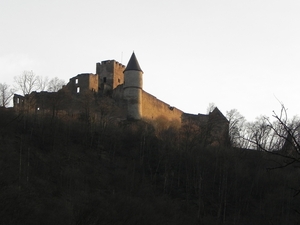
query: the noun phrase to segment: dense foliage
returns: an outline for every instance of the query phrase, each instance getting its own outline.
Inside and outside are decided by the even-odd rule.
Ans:
[[[204,147],[200,139],[192,127],[156,129],[144,122],[115,122],[104,120],[98,123],[94,123],[72,119],[61,119],[45,116],[15,114],[7,109],[2,109],[0,115],[0,224],[207,224],[263,224],[299,224],[300,220],[299,209],[300,205],[298,191],[300,185],[299,168],[294,165],[278,169],[272,169],[281,165],[285,159],[263,152],[221,147],[210,148]]]

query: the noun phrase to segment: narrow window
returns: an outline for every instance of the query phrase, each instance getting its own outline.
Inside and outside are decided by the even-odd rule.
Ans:
[[[20,98],[17,98],[17,104],[21,103],[20,102]]]
[[[78,79],[75,79],[75,84],[78,84]]]
[[[106,83],[106,77],[104,77],[103,80],[104,83]]]
[[[118,83],[120,83],[120,79],[118,77]]]
[[[77,87],[77,93],[80,93],[80,87]]]

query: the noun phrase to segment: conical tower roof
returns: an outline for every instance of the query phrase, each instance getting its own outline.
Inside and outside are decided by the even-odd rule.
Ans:
[[[124,72],[127,71],[132,70],[144,72],[141,69],[136,57],[134,52],[133,52]]]

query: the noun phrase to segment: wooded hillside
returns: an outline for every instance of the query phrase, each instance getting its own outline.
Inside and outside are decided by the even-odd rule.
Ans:
[[[300,223],[300,213],[299,190],[300,186],[299,165],[295,164],[288,167],[273,169],[283,164],[284,159],[265,152],[235,149],[227,147],[205,148],[193,127],[186,126],[179,129],[171,127],[156,129],[144,122],[114,122],[104,119],[97,124],[77,119],[61,119],[45,115],[34,115],[16,114],[10,109],[0,109],[0,224],[155,224],[232,224],[255,225],[278,224],[291,225]]]

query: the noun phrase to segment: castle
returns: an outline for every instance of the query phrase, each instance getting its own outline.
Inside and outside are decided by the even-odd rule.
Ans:
[[[229,123],[222,113],[216,107],[210,114],[197,114],[197,115],[185,113],[179,109],[169,105],[143,90],[143,72],[134,53],[133,53],[126,67],[115,60],[102,61],[96,64],[96,74],[90,73],[80,74],[70,79],[67,85],[62,88],[63,91],[69,93],[69,95],[77,99],[87,93],[92,93],[97,96],[109,96],[115,101],[117,105],[123,109],[123,119],[152,121],[163,120],[173,124],[181,124],[191,123],[203,127],[209,128],[211,134],[217,138],[220,143],[227,141]],[[14,95],[14,108],[19,109],[24,108],[26,102],[32,101],[30,108],[36,111],[45,111],[54,108],[54,102],[57,109],[59,100],[66,97],[58,96],[59,93],[39,92],[34,92],[27,96]],[[59,105],[60,110],[67,110],[70,108],[76,108],[76,104],[71,106],[70,99]],[[49,102],[53,102],[50,107]]]

